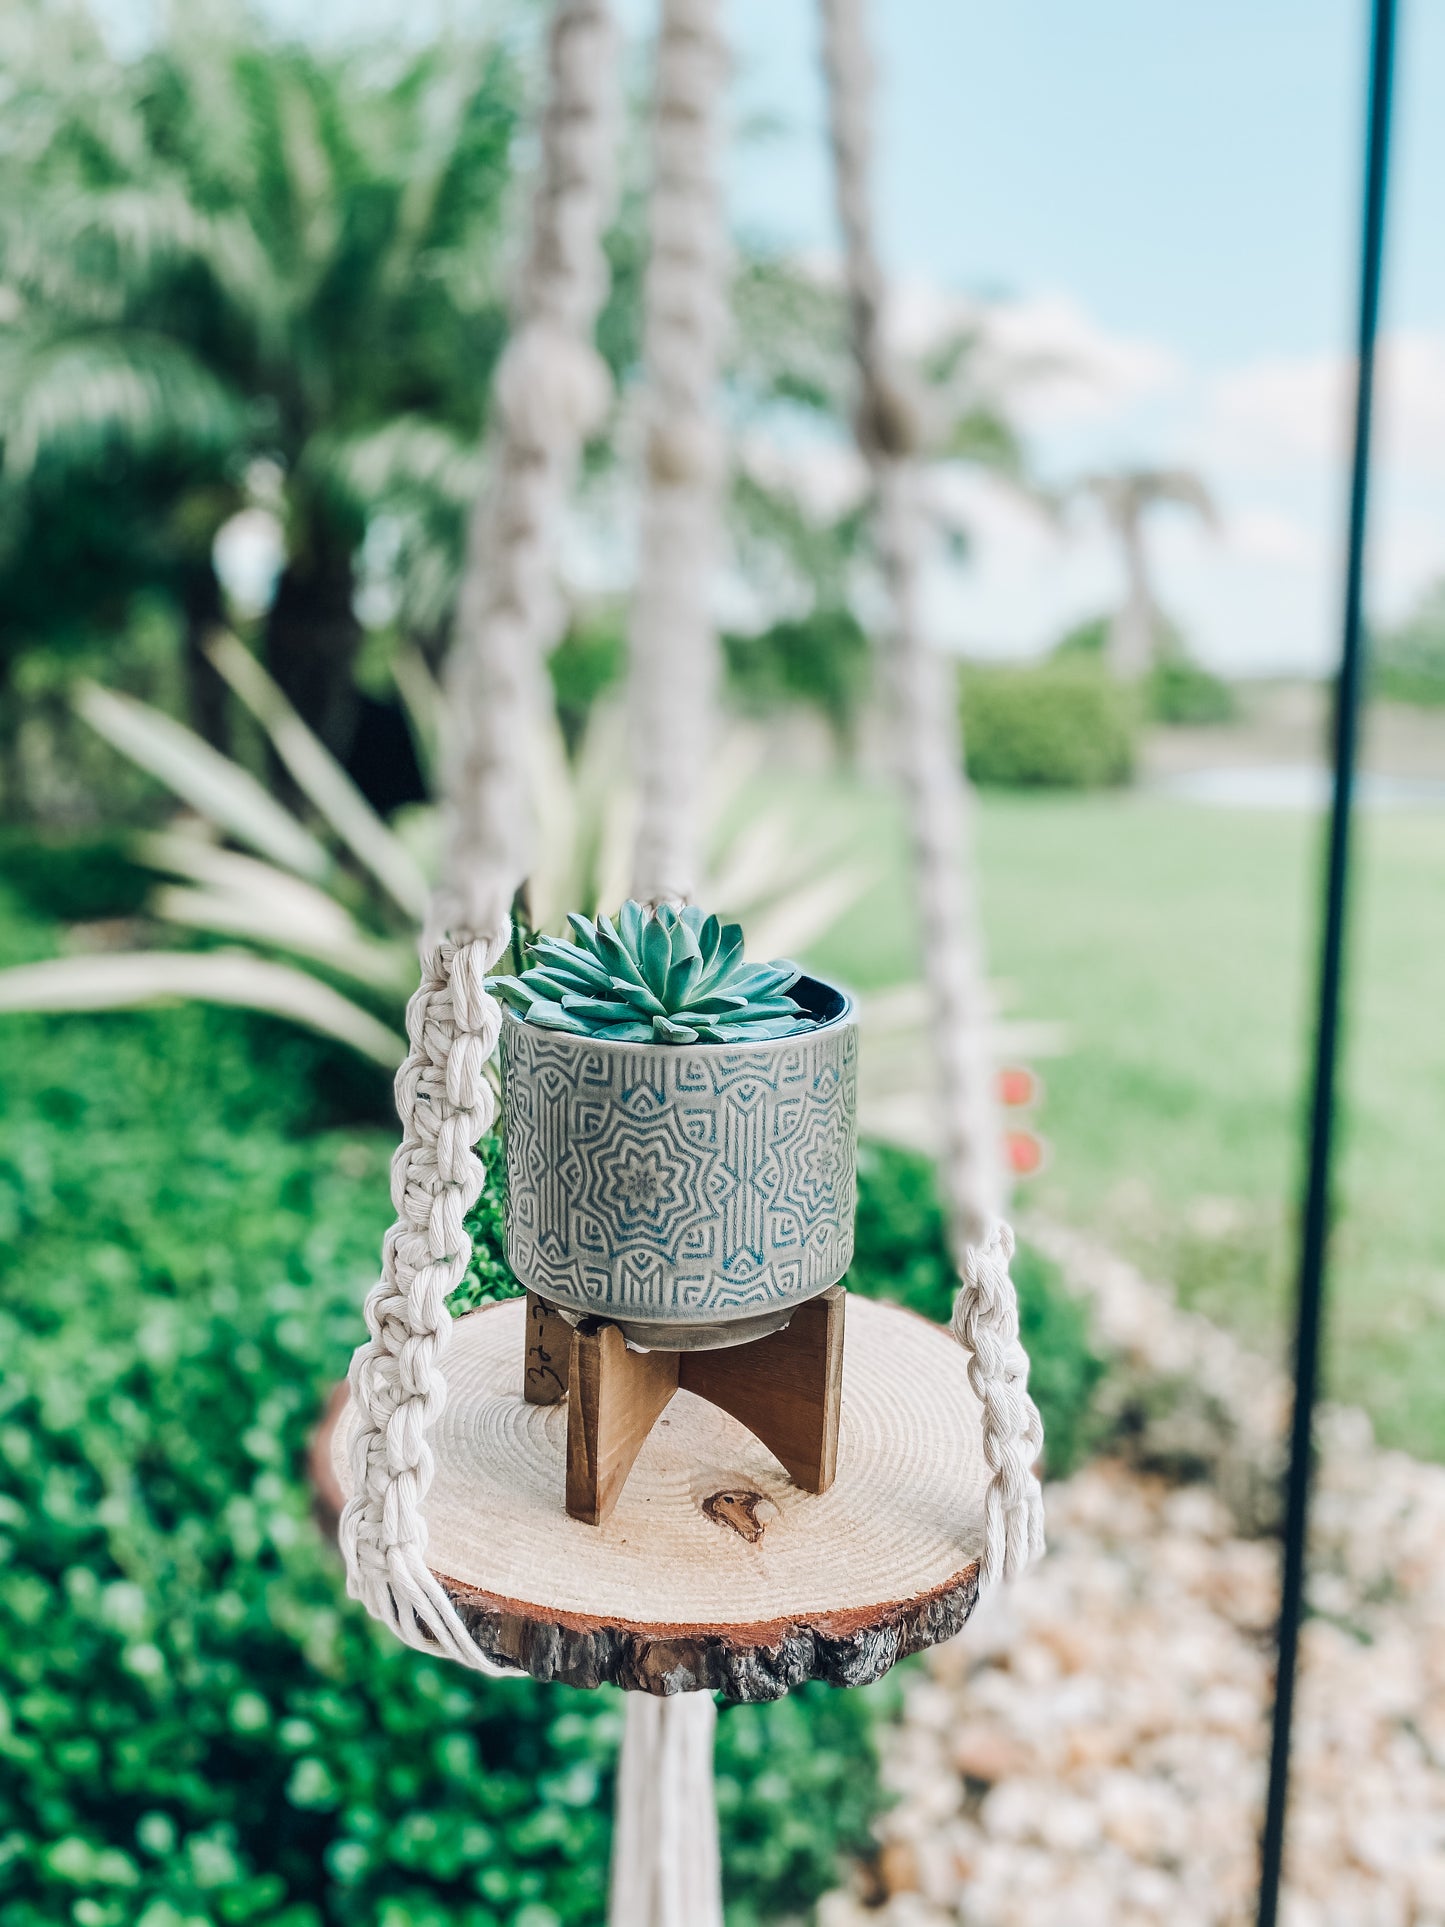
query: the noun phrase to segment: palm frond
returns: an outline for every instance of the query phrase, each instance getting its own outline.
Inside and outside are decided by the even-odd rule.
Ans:
[[[129,847],[137,863],[163,876],[183,879],[236,900],[263,904],[306,935],[309,943],[350,937],[358,927],[348,911],[323,889],[274,864],[237,852],[213,840],[201,824],[140,834]]]
[[[314,74],[283,65],[277,71],[281,153],[289,185],[300,281],[304,289],[314,290],[332,265],[341,231],[341,211],[336,157],[331,153],[324,117],[313,86]]]
[[[184,952],[150,951],[64,958],[0,971],[0,1011],[42,1013],[128,1009],[180,999],[248,1008],[292,1021],[338,1041],[391,1071],[406,1053],[405,1039],[339,992],[302,971],[240,951]]]
[[[324,847],[248,773],[172,718],[132,698],[83,681],[74,698],[80,715],[116,749],[154,776],[197,811],[245,845],[301,876],[320,882],[330,874],[333,862]]]
[[[417,137],[410,151],[393,233],[380,279],[394,291],[415,271],[416,255],[430,232],[460,145],[460,136],[477,93],[483,51],[477,43],[449,36],[446,46],[435,50],[440,59],[428,59],[397,88],[390,89],[393,100],[403,91],[417,96],[409,103]]]
[[[429,885],[406,847],[394,837],[340,764],[302,720],[274,680],[235,636],[217,631],[206,645],[210,660],[264,728],[276,752],[299,787],[337,835],[409,918],[419,923],[425,913]]]
[[[0,364],[0,433],[4,442],[4,470],[12,479],[26,476],[44,459],[88,469],[116,451],[137,458],[172,449],[190,456],[220,456],[232,450],[245,431],[246,411],[239,398],[180,344],[160,337],[118,333],[81,335],[28,344],[20,356],[14,342]]]
[[[966,407],[946,421],[932,451],[942,459],[964,462],[1016,480],[1024,474],[1025,462],[1023,446],[1017,432],[1005,415],[996,408],[983,403],[975,403]]]
[[[271,266],[251,223],[237,209],[213,212],[198,207],[179,179],[163,178],[103,187],[67,188],[35,194],[20,210],[10,210],[4,224],[4,249],[7,277],[24,296],[38,298],[59,313],[123,322],[146,312],[146,305],[167,277],[199,268],[235,311],[246,316],[260,336],[268,333],[274,324],[279,296]]]
[[[1126,467],[1119,470],[1086,474],[1078,481],[1077,492],[1095,499],[1114,528],[1122,533],[1136,528],[1149,509],[1158,504],[1171,503],[1190,508],[1211,528],[1218,522],[1214,501],[1203,479],[1194,471],[1182,468],[1164,469]]]
[[[342,929],[317,930],[297,922],[279,902],[178,885],[165,885],[153,892],[149,908],[162,921],[214,935],[244,939],[256,948],[282,951],[308,960],[359,985],[399,998],[411,988],[416,969],[411,946],[375,940],[349,918]]]
[[[743,404],[766,408],[781,403],[833,421],[847,418],[853,381],[845,305],[841,287],[784,258],[772,257],[746,262],[733,280],[730,378]]]
[[[184,878],[194,889],[168,885],[153,893],[148,908],[160,919],[217,934],[244,937],[260,947],[281,950],[310,959],[356,982],[398,998],[410,990],[414,973],[414,945],[402,939],[377,939],[333,896],[275,866],[224,848],[191,831],[175,830],[140,836],[132,847],[137,861],[164,876]]]
[[[309,471],[327,483],[340,496],[366,511],[395,504],[399,499],[415,496],[464,511],[475,498],[482,476],[482,460],[474,439],[465,437],[442,423],[414,414],[402,414],[373,429],[351,435],[314,438],[305,451]]]

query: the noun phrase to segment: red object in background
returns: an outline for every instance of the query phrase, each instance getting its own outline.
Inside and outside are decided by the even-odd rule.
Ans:
[[[1005,1134],[1005,1149],[1009,1169],[1017,1177],[1035,1176],[1043,1166],[1046,1158],[1046,1148],[1043,1140],[1033,1133],[1025,1130],[1012,1130]]]
[[[999,1102],[1006,1108],[1019,1108],[1035,1104],[1039,1099],[1042,1088],[1041,1081],[1035,1072],[1022,1067],[1010,1067],[1000,1070],[997,1076],[997,1093]]]

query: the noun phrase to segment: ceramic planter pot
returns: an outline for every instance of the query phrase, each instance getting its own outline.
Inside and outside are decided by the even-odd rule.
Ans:
[[[820,1023],[793,1037],[744,1045],[605,1042],[530,1026],[509,1009],[503,1015],[502,1052],[507,1179],[506,1241],[509,1264],[522,1283],[565,1312],[612,1318],[638,1346],[680,1350],[741,1343],[786,1323],[793,1308],[841,1279],[852,1259],[856,1184],[856,1014],[851,998],[819,980],[803,978],[791,993]]]

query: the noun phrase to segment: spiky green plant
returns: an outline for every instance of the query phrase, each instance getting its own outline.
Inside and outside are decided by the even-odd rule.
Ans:
[[[754,966],[744,960],[742,928],[689,906],[679,910],[665,904],[652,911],[629,899],[614,922],[601,914],[594,923],[574,912],[567,918],[578,941],[541,937],[531,947],[532,964],[519,976],[492,978],[491,986],[525,1021],[546,1028],[617,1041],[688,1043],[750,1042],[783,1037],[812,1027],[814,1021],[788,993],[802,973],[787,960]]]

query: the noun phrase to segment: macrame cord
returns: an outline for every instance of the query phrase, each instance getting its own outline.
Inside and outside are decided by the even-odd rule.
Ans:
[[[723,447],[715,409],[720,351],[727,315],[727,252],[724,207],[718,176],[719,119],[727,70],[717,0],[663,0],[656,66],[649,255],[645,286],[645,483],[638,578],[631,617],[629,703],[635,760],[641,772],[639,831],[634,856],[633,895],[643,902],[686,901],[698,884],[700,772],[716,671],[712,586],[719,550]]]
[[[496,1104],[485,1070],[496,1044],[501,1015],[485,981],[509,941],[511,903],[526,870],[528,744],[539,655],[552,612],[551,535],[585,435],[603,417],[609,384],[591,339],[606,278],[600,240],[610,201],[616,63],[611,12],[600,0],[560,0],[548,35],[547,86],[529,249],[521,272],[514,331],[497,372],[489,437],[489,478],[469,528],[467,567],[448,672],[446,880],[434,898],[422,949],[420,984],[407,1009],[409,1052],[395,1083],[402,1138],[391,1167],[395,1222],[384,1240],[382,1276],[365,1303],[370,1338],[352,1359],[354,1496],[343,1511],[339,1532],[352,1594],[408,1644],[493,1673],[427,1566],[423,1505],[434,1467],[426,1435],[445,1403],[442,1361],[452,1326],[446,1300],[465,1274],[470,1246],[464,1222],[481,1189],[484,1171],[473,1147],[494,1121]]]
[[[643,772],[631,891],[640,902],[683,902],[694,894],[700,870],[700,799],[710,701],[717,671],[712,586],[720,547],[721,438],[715,408],[726,307],[727,254],[718,155],[726,63],[717,0],[663,0],[656,68],[649,257],[644,294],[646,472],[638,580],[632,611],[629,710],[635,764]],[[611,1927],[722,1927],[719,1845],[712,1763],[716,1709],[711,1693],[695,1692],[660,1698],[628,1693],[616,1802],[609,1913]]]
[[[1042,1426],[1027,1389],[1028,1359],[1019,1338],[1017,1300],[1009,1269],[1015,1241],[1000,1219],[1004,1188],[992,1084],[982,946],[969,880],[969,793],[963,773],[951,677],[922,634],[919,609],[922,531],[929,525],[918,452],[920,409],[891,364],[883,332],[886,288],[873,236],[870,194],[872,68],[864,34],[861,0],[821,0],[823,38],[837,202],[843,237],[852,340],[860,385],[856,427],[877,496],[877,537],[891,604],[891,662],[900,770],[908,802],[940,1078],[944,1145],[939,1167],[960,1283],[951,1329],[970,1354],[969,1381],[983,1408],[983,1446],[992,1477],[987,1499],[981,1586],[1014,1576],[1043,1551],[1043,1499],[1033,1467],[1042,1447]]]

